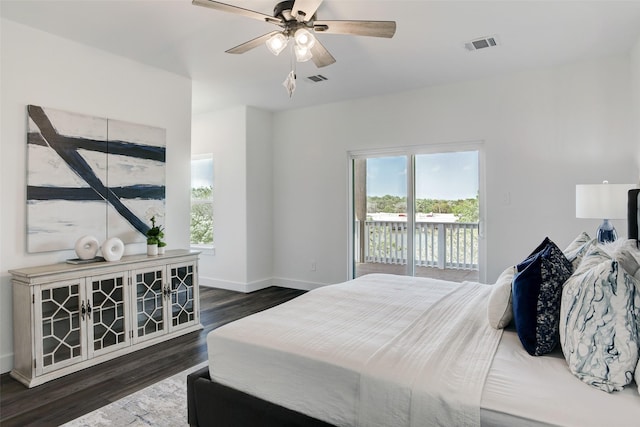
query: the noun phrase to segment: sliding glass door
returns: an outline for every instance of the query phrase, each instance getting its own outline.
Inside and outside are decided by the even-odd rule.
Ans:
[[[422,154],[415,155],[415,221],[414,225],[415,259],[415,275],[446,279],[455,281],[478,280],[479,260],[479,162],[478,151],[451,152]]]
[[[407,156],[389,156],[358,159],[354,161],[356,178],[354,187],[355,214],[354,229],[356,233],[354,241],[354,250],[356,277],[370,273],[383,273],[411,275],[411,264],[406,262],[409,254],[407,221],[408,215],[408,205]]]
[[[354,278],[371,273],[383,273],[441,278],[455,281],[478,280],[480,243],[480,158],[478,149],[456,151],[426,152],[407,150],[386,155],[377,153],[358,153],[351,157],[352,179],[351,199],[352,203],[352,272]]]

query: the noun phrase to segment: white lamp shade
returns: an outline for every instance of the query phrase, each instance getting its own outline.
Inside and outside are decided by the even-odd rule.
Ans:
[[[296,45],[294,48],[295,53],[297,61],[300,62],[305,62],[311,59],[313,55],[312,54],[310,50],[310,49],[300,46]]]
[[[306,29],[298,29],[294,35],[295,42],[297,46],[303,47],[307,49],[311,49],[315,44],[316,41],[314,36]]]
[[[628,190],[634,188],[635,184],[590,184],[588,185],[576,185],[576,218],[583,218],[612,219],[624,219],[627,215],[627,206]]]
[[[266,44],[268,48],[273,54],[277,56],[281,52],[284,50],[288,43],[288,39],[283,33],[278,33],[267,39]]]

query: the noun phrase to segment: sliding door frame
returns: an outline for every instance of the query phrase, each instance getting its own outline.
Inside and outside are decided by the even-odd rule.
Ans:
[[[473,151],[478,151],[478,167],[479,229],[478,245],[479,249],[479,281],[486,284],[486,251],[485,220],[486,207],[485,198],[486,191],[485,160],[485,145],[483,140],[473,141],[429,144],[388,148],[357,150],[347,151],[348,189],[347,193],[348,201],[348,237],[347,241],[348,247],[348,279],[355,278],[354,236],[355,200],[354,193],[355,175],[354,160],[378,157],[407,156],[407,218],[414,233],[407,233],[407,252],[408,274],[413,276],[415,272],[415,250],[414,246],[415,224],[415,155]]]

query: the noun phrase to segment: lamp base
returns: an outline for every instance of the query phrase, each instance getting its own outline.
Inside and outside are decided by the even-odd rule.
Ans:
[[[599,243],[604,243],[613,242],[618,239],[617,233],[614,227],[608,219],[604,219],[602,223],[597,230],[597,238]]]

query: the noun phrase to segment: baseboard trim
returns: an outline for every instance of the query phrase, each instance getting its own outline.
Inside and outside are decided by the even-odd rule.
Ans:
[[[199,286],[218,288],[245,293],[249,293],[272,286],[278,286],[288,288],[308,291],[325,286],[328,284],[314,282],[280,278],[273,278],[260,280],[246,283],[222,280],[199,276]]]
[[[0,356],[0,373],[4,374],[12,370],[13,369],[14,361],[14,357],[13,353],[11,353]]]
[[[199,286],[211,287],[245,293],[249,293],[272,286],[272,279],[265,279],[246,283],[222,280],[199,276]]]
[[[327,286],[327,284],[307,281],[297,280],[282,278],[273,278],[272,280],[273,286],[279,286],[289,288],[309,291],[320,287]]]
[[[255,281],[247,283],[245,287],[247,291],[245,292],[252,292],[272,286],[272,279],[263,279],[261,280]]]

